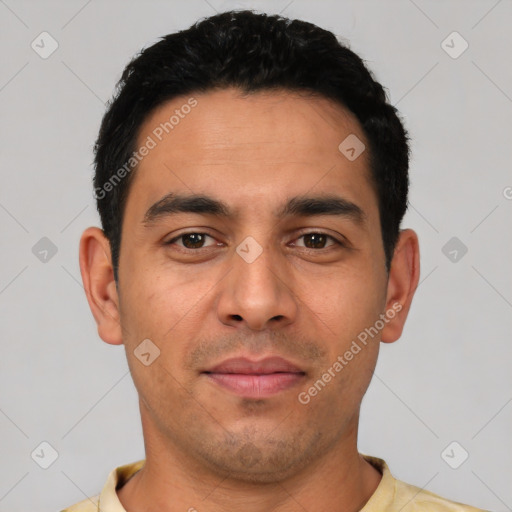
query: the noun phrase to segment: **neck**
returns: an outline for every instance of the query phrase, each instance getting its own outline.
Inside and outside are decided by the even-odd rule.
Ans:
[[[291,512],[301,508],[305,510],[343,510],[347,512],[358,512],[376,490],[382,475],[357,452],[357,423],[346,436],[325,454],[292,476],[269,483],[256,483],[219,474],[168,442],[143,415],[143,426],[146,450],[146,461],[144,467],[131,478],[117,493],[126,512],[148,512],[153,509],[162,512],[194,511],[207,512],[224,512],[240,509],[249,512]]]

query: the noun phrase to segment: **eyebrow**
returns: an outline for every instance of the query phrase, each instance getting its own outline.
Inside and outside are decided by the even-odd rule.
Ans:
[[[157,222],[159,219],[180,213],[192,213],[216,216],[222,218],[236,218],[235,214],[227,204],[219,200],[206,195],[194,194],[188,195],[169,193],[152,205],[144,215],[143,224],[148,227]],[[274,215],[280,220],[291,216],[308,217],[322,215],[330,215],[348,218],[359,224],[363,224],[366,220],[366,215],[362,209],[354,203],[337,195],[330,194],[317,196],[296,196],[289,199]]]

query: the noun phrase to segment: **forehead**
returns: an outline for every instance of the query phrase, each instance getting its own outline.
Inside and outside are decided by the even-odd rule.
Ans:
[[[376,199],[370,177],[367,151],[352,161],[338,148],[345,139],[360,141],[361,148],[366,143],[364,134],[356,118],[340,105],[325,98],[286,91],[260,92],[244,96],[238,89],[226,89],[176,98],[161,105],[150,114],[140,127],[136,147],[152,146],[151,150],[142,158],[135,171],[127,203],[126,211],[148,207],[168,192],[212,193],[230,203],[235,211],[276,210],[276,203],[291,195],[339,191],[355,203],[369,203],[365,209],[375,207]]]

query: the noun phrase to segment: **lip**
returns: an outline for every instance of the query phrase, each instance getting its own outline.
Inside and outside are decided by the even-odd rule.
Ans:
[[[234,394],[248,398],[265,398],[286,390],[299,384],[305,378],[305,372],[290,362],[280,357],[270,357],[257,361],[242,357],[228,359],[206,371],[201,372],[211,381]]]
[[[304,372],[298,367],[285,359],[278,357],[269,357],[256,361],[250,359],[245,357],[238,357],[228,359],[206,371],[209,373],[217,373],[230,374],[234,373],[241,374],[268,374],[280,372],[285,373],[295,373]]]

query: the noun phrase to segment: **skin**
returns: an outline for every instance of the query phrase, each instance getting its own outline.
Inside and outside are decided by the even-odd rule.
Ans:
[[[200,512],[242,509],[249,512],[313,510],[360,511],[377,487],[382,475],[357,452],[357,435],[360,405],[376,363],[380,342],[391,343],[400,337],[419,278],[419,251],[416,233],[402,229],[388,275],[381,236],[377,197],[370,179],[367,150],[351,162],[337,148],[350,133],[365,141],[364,133],[353,115],[328,99],[275,91],[243,96],[235,88],[194,95],[199,104],[140,162],[134,176],[123,219],[118,288],[114,280],[109,242],[97,226],[85,230],[80,241],[80,266],[87,297],[101,337],[108,344],[124,344],[131,373],[138,392],[146,452],[146,465],[117,492],[127,512],[174,512],[195,508]],[[239,354],[257,359],[276,355],[286,358],[306,372],[299,385],[260,400],[240,397],[210,381],[201,371]],[[226,202],[238,215],[231,219],[189,212],[163,217],[149,227],[143,224],[145,211],[168,192],[205,194]],[[274,213],[290,196],[334,193],[358,205],[365,214],[365,222],[329,215],[276,219]],[[309,389],[349,348],[356,336],[397,303],[403,308],[307,405],[298,402],[298,394]],[[160,106],[147,117],[139,132],[139,145],[189,99],[182,96]],[[136,358],[133,351],[147,337],[160,349],[160,356],[147,367]],[[254,238],[264,251],[250,264],[235,249],[248,235]],[[164,245],[184,232],[206,233],[211,237],[187,250],[183,239]],[[304,230],[333,236],[317,247],[303,234]]]

